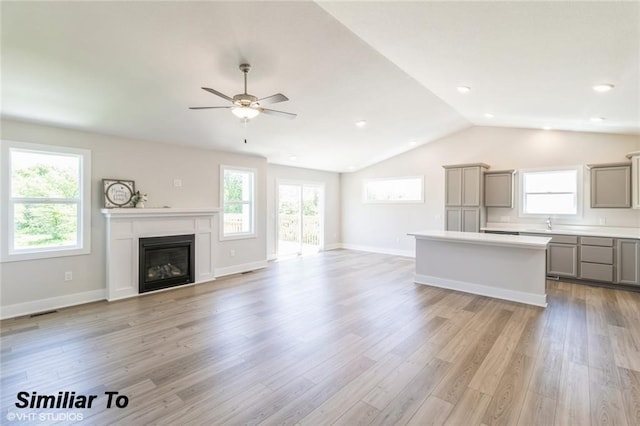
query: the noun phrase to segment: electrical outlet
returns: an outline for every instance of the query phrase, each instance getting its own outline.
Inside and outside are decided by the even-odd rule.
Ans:
[[[501,216],[501,222],[509,222],[510,220],[510,216]]]
[[[175,178],[177,179],[173,179],[173,186],[176,187],[182,187],[182,181],[183,180]]]
[[[599,217],[599,225],[606,225],[607,222],[606,217]]]
[[[230,252],[230,256],[233,257],[234,257],[236,253],[235,250],[231,249]]]
[[[72,281],[73,278],[72,271],[66,271],[64,275],[64,280],[67,281]]]

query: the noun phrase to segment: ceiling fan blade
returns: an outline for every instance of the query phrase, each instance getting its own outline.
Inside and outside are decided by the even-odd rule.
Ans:
[[[202,89],[218,96],[231,102],[233,102],[233,99],[226,95],[213,89],[205,87],[202,87]]]
[[[269,109],[262,108],[261,111],[265,114],[278,116],[286,118],[293,119],[297,117],[297,114],[290,113],[286,112]]]
[[[289,99],[284,95],[280,93],[278,93],[258,100],[259,105],[266,105],[281,102],[288,101]]]
[[[228,109],[233,108],[230,106],[220,106],[216,107],[190,107],[188,108],[194,110],[207,109]]]

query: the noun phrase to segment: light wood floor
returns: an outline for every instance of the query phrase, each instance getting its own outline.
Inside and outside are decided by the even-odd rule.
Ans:
[[[60,391],[104,395],[104,391],[117,391],[129,397],[128,407],[105,409],[106,397],[101,396],[92,410],[72,410],[84,413],[84,424],[336,424],[569,425],[640,424],[640,293],[548,281],[549,307],[544,309],[413,284],[413,259],[350,251],[332,251],[308,257],[273,263],[266,269],[205,284],[112,303],[100,302],[66,309],[48,315],[2,321],[2,420],[12,411],[19,391],[56,394]]]

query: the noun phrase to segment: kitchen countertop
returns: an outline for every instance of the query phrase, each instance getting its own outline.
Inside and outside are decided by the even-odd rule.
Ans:
[[[594,236],[616,238],[623,238],[640,239],[640,228],[610,227],[559,225],[554,226],[552,230],[546,230],[544,224],[537,225],[535,224],[517,224],[495,223],[487,223],[487,227],[482,227],[481,231],[515,232],[524,233],[532,233],[548,235],[565,235],[588,236]]]
[[[413,236],[417,239],[424,239],[444,241],[473,244],[516,247],[545,250],[548,242],[550,241],[550,237],[527,236],[492,234],[435,230],[428,230],[418,232],[408,233],[409,236]]]

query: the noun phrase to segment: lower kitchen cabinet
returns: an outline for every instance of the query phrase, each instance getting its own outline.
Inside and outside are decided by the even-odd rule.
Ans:
[[[481,214],[481,208],[450,207],[446,207],[445,210],[445,230],[450,231],[475,232],[479,232],[480,228]]]
[[[547,274],[568,277],[577,277],[578,253],[577,245],[571,244],[562,244],[550,242],[547,248]]]
[[[520,232],[519,235],[545,236],[552,238],[547,247],[547,275],[552,276],[575,278],[582,280],[595,281],[604,283],[632,285],[640,286],[640,239],[618,239],[610,237],[590,236],[583,236],[551,234]]]
[[[579,253],[580,263],[580,273],[579,277],[582,279],[612,283],[615,281],[614,274],[614,260],[615,256],[614,249],[614,238],[592,237],[586,237],[584,236],[580,238],[580,249]]]
[[[617,282],[623,284],[640,285],[640,240],[633,240],[619,239],[617,242],[617,260],[616,264],[617,274]]]

